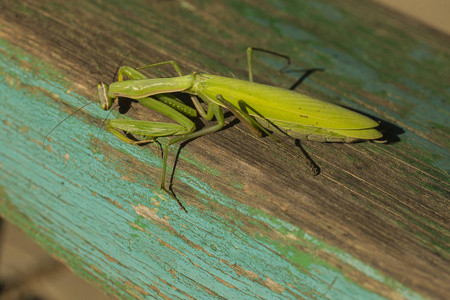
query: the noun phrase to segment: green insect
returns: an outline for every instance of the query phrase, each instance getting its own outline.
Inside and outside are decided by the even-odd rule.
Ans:
[[[224,127],[224,117],[222,107],[226,107],[248,127],[255,135],[260,136],[264,133],[276,132],[296,138],[305,138],[310,141],[325,142],[352,142],[379,139],[383,135],[375,128],[380,124],[365,116],[337,105],[313,98],[294,91],[253,82],[252,62],[253,48],[247,48],[247,55],[249,70],[249,81],[202,73],[194,73],[183,76],[178,64],[174,60],[153,64],[139,68],[121,67],[118,72],[118,80],[109,85],[100,81],[98,85],[99,96],[103,110],[110,110],[115,97],[124,97],[138,100],[140,104],[166,115],[177,123],[152,122],[127,119],[113,119],[107,121],[106,129],[123,141],[133,145],[153,141],[159,137],[176,136],[165,145],[163,155],[163,169],[160,187],[174,197],[165,186],[165,181],[168,149],[170,145],[218,131]],[[170,63],[180,77],[149,79],[138,70],[158,66]],[[216,119],[216,124],[197,131],[195,125],[188,117],[196,117],[196,111],[207,120]],[[189,107],[170,94],[176,92],[189,93],[196,109]],[[120,131],[145,136],[145,140],[135,141],[126,136]],[[207,111],[204,110],[197,97],[201,98],[207,105]],[[319,172],[310,162],[309,162],[315,176]],[[124,81],[124,75],[130,80]]]

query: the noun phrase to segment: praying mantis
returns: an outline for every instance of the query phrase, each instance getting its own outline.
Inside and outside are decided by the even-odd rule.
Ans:
[[[98,83],[98,96],[103,110],[109,110],[117,96],[134,99],[144,106],[159,112],[176,122],[172,123],[144,121],[129,119],[112,119],[107,121],[106,129],[119,139],[127,143],[136,145],[153,141],[160,137],[174,137],[165,144],[163,152],[163,167],[160,187],[176,199],[181,207],[184,208],[179,201],[165,186],[168,151],[170,145],[195,138],[221,130],[224,125],[223,107],[228,109],[256,136],[261,137],[264,133],[272,136],[271,132],[281,133],[296,139],[301,138],[318,142],[351,142],[380,139],[383,135],[375,128],[380,124],[370,118],[358,113],[334,104],[313,98],[297,92],[254,82],[252,66],[253,50],[264,50],[250,47],[246,50],[249,70],[249,81],[203,73],[194,72],[188,75],[183,75],[176,61],[168,61],[152,64],[138,68],[123,66],[118,70],[118,80],[109,85],[103,82]],[[179,77],[167,78],[148,78],[138,70],[166,64],[172,65]],[[216,124],[197,130],[190,117],[196,117],[197,113],[206,120],[216,119]],[[196,109],[189,107],[169,93],[188,93]],[[145,140],[132,140],[122,132],[144,136]],[[307,161],[315,176],[318,172],[311,162]],[[198,98],[207,104],[206,112]]]

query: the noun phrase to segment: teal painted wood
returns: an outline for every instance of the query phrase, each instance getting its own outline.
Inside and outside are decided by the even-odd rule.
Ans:
[[[147,6],[140,2],[87,3],[83,6],[62,2],[49,3],[31,2],[16,6],[5,1],[1,6],[0,43],[0,82],[2,94],[0,156],[1,191],[0,212],[50,252],[65,262],[78,274],[120,298],[178,298],[281,299],[316,298],[321,299],[438,298],[447,293],[448,263],[448,100],[449,90],[440,78],[448,78],[449,41],[414,24],[400,25],[375,6],[356,5],[351,0],[338,7],[329,2],[299,3],[272,1],[212,3],[208,1],[172,2]],[[94,97],[87,85],[100,80],[110,81],[115,69],[124,56],[134,66],[173,58],[179,60],[182,68],[224,74],[230,71],[245,79],[245,48],[250,44],[293,55],[294,69],[300,66],[323,67],[327,70],[301,86],[310,94],[348,106],[394,124],[403,129],[398,142],[387,145],[366,144],[342,145],[309,143],[305,145],[322,169],[322,176],[312,178],[292,161],[292,157],[264,140],[255,140],[239,125],[190,143],[182,149],[175,174],[174,189],[189,211],[185,214],[172,199],[158,189],[162,162],[155,147],[136,147],[125,144],[99,129],[105,114],[98,105],[92,104],[62,124],[51,136],[47,144],[41,145],[44,135],[68,114]],[[265,57],[257,78],[286,86],[296,77],[271,75],[278,61]],[[145,119],[146,111],[139,109],[126,115]],[[78,63],[86,70],[87,84],[78,69]],[[154,77],[169,73],[155,70]]]

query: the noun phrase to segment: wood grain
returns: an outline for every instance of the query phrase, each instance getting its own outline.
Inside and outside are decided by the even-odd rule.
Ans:
[[[1,121],[1,214],[27,232],[29,236],[87,280],[119,298],[226,298],[230,299],[277,298],[361,299],[444,298],[449,294],[449,141],[448,116],[450,39],[369,2],[352,0],[299,3],[284,1],[210,1],[194,0],[150,2],[132,1],[5,1],[0,2],[0,69],[2,98]],[[171,149],[169,165],[178,157],[172,183],[175,192],[189,212],[181,211],[175,201],[158,189],[162,163],[156,146],[137,147],[124,144],[100,129],[106,113],[96,104],[87,106],[57,128],[44,146],[42,140],[49,130],[71,112],[95,98],[95,84],[100,80],[111,82],[119,64],[136,66],[173,59],[187,72],[196,71],[247,78],[245,50],[250,45],[288,54],[293,60],[292,69],[325,68],[311,76],[298,88],[304,93],[352,108],[379,121],[389,143],[327,144],[302,141],[302,146],[321,168],[321,176],[312,177],[291,152],[284,151],[268,138],[256,139],[228,112],[226,129],[195,140]],[[300,74],[296,73],[278,74],[279,60],[259,55],[255,80],[287,88]],[[156,114],[132,103],[130,110],[123,106],[109,116],[159,120]],[[165,68],[147,73],[150,77],[173,76],[173,71]],[[283,139],[295,151],[294,140]]]

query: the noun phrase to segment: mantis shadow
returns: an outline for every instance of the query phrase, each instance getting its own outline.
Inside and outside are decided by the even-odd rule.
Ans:
[[[346,108],[347,109],[368,117],[374,120],[380,124],[377,128],[383,135],[384,140],[379,142],[386,144],[392,144],[396,143],[400,141],[399,135],[405,133],[404,129],[394,124],[383,119],[378,118],[370,114],[363,112],[360,111],[353,108],[342,105],[341,106]],[[361,141],[359,142],[363,142],[365,141]]]
[[[312,74],[317,71],[325,71],[325,69],[323,68],[309,68],[311,69],[307,69],[289,70],[283,71],[283,73],[293,73],[304,72],[304,74],[299,77],[291,86],[289,89],[290,90],[294,90],[308,77]]]

